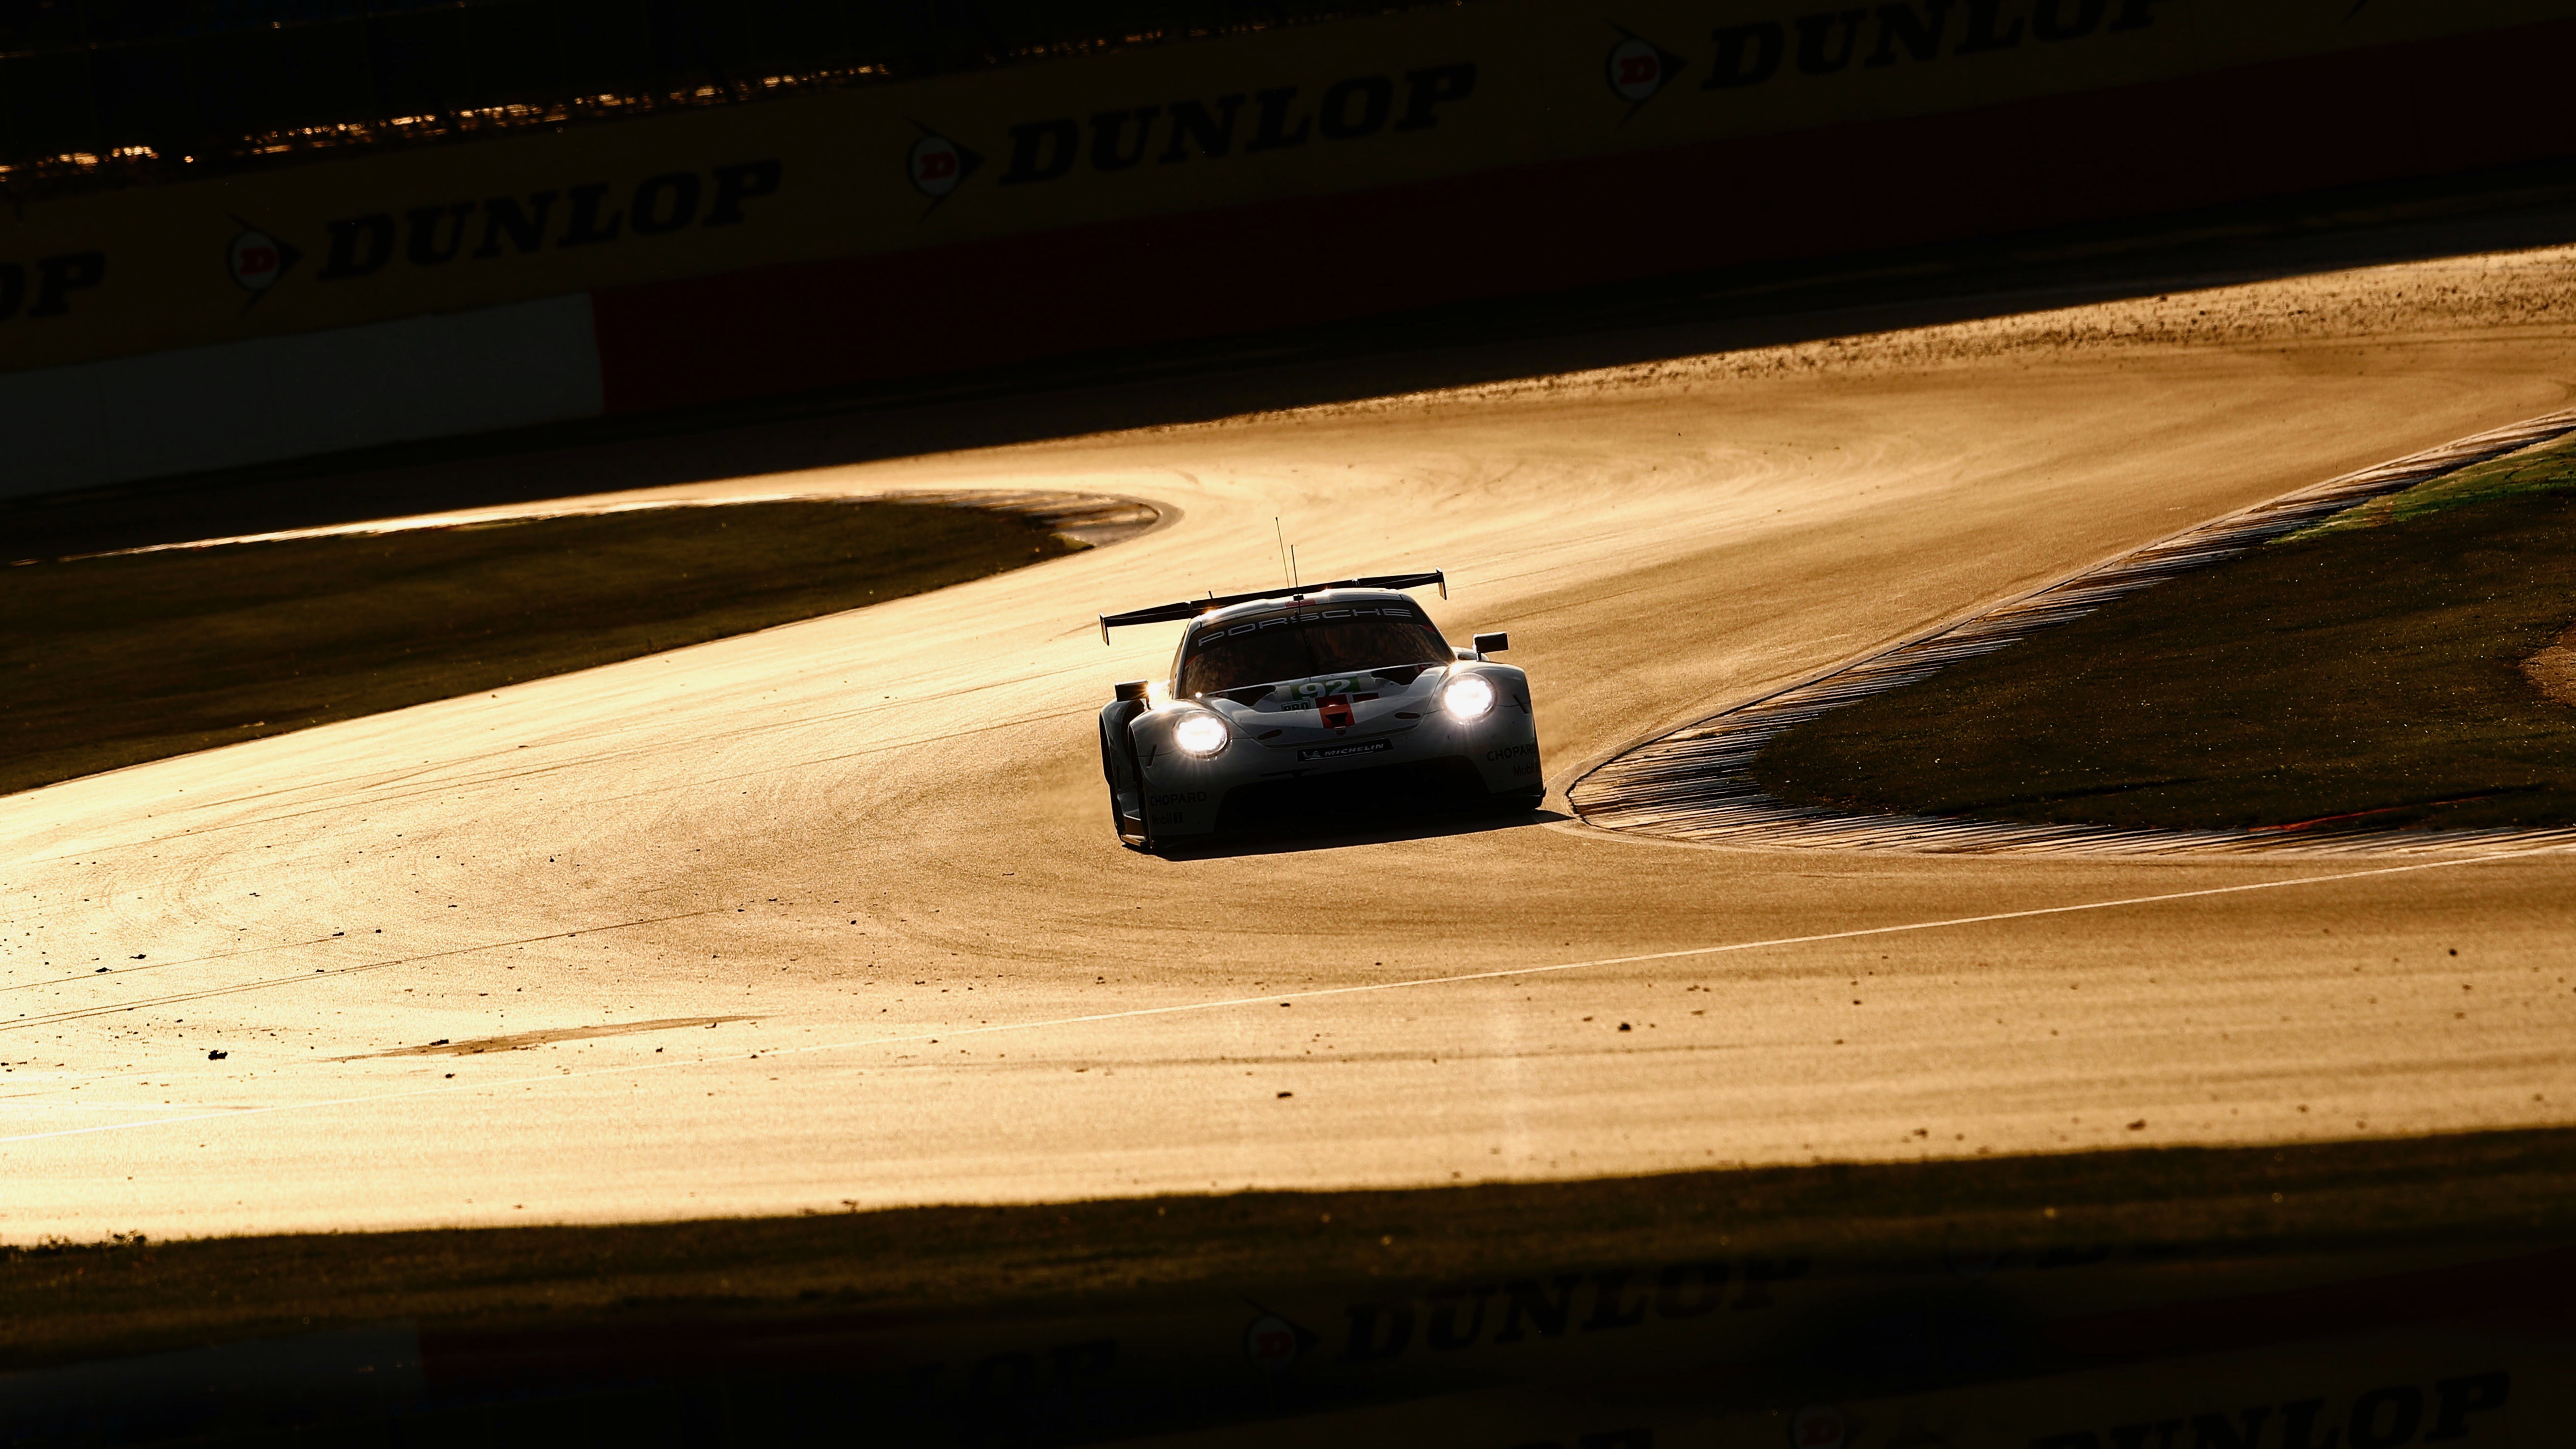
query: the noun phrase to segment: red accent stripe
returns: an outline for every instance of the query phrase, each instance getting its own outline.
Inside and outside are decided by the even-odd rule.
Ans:
[[[1185,341],[1731,265],[1854,253],[2160,213],[2576,154],[2576,108],[2563,106],[2559,58],[2576,51],[2576,21],[2295,60],[2110,91],[2044,98],[1943,115],[1519,168],[1390,189],[598,291],[593,298],[608,410],[617,413],[939,373],[1106,348]]]

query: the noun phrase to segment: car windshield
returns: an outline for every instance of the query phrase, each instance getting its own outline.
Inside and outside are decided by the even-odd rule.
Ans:
[[[1450,648],[1429,621],[1415,618],[1281,618],[1253,621],[1194,646],[1181,667],[1177,693],[1186,696],[1203,696],[1249,687],[1329,675],[1444,664],[1452,658]]]

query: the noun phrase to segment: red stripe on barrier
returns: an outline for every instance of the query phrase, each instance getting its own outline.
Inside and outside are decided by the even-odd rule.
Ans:
[[[1942,115],[1488,172],[1418,185],[600,291],[593,297],[608,412],[622,413],[940,373],[1118,347],[1196,340],[1733,265],[1857,253],[2154,214],[2576,154],[2576,109],[2555,105],[2560,57],[2576,52],[2576,21],[2289,61],[2111,91],[2044,98]]]

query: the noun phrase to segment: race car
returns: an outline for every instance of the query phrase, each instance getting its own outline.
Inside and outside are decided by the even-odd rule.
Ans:
[[[1320,814],[1380,815],[1407,804],[1447,800],[1514,810],[1535,809],[1545,794],[1528,683],[1522,670],[1492,661],[1510,642],[1504,633],[1477,634],[1470,649],[1450,645],[1419,603],[1401,590],[1437,586],[1447,596],[1444,572],[1351,578],[1098,615],[1105,644],[1112,628],[1166,622],[1186,624],[1168,680],[1120,682],[1098,719],[1102,758],[1117,834],[1129,847],[1158,852],[1245,827],[1313,825]]]

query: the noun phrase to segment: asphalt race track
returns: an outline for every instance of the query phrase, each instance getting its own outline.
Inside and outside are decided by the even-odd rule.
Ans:
[[[1694,847],[1615,837],[1562,814],[1565,782],[1626,743],[2186,525],[2333,475],[2568,404],[2576,369],[2576,248],[2408,264],[2010,316],[1427,395],[701,486],[683,492],[1056,489],[1152,500],[1168,522],[1133,540],[940,593],[597,670],[76,781],[0,801],[0,1239],[687,1217],[908,1203],[1585,1176],[1747,1163],[2346,1137],[2576,1122],[2576,859],[2562,853],[2476,861],[1964,857]],[[1163,860],[1121,850],[1110,833],[1090,719],[1114,680],[1161,672],[1168,628],[1099,640],[1092,614],[1275,579],[1274,514],[1309,576],[1446,567],[1448,633],[1507,628],[1536,683],[1553,809],[1535,820],[1394,828],[1359,819],[1209,857]]]

